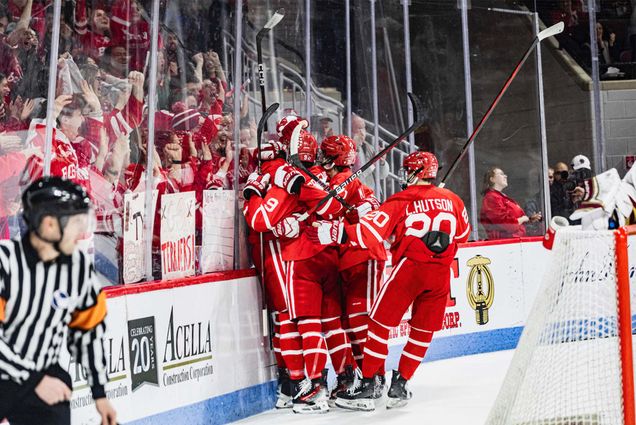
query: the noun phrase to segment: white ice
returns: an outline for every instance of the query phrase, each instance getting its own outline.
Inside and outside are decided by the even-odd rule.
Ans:
[[[416,423],[420,425],[483,425],[504,378],[513,355],[512,350],[456,358],[425,363],[420,366],[409,384],[413,397],[404,408],[389,410],[385,409],[385,399],[381,399],[374,412],[355,412],[334,408],[326,414],[308,415],[297,415],[288,410],[271,410],[240,421],[241,424],[254,424],[273,423],[280,425],[295,423],[305,425],[355,423],[367,425],[372,424],[407,424]]]

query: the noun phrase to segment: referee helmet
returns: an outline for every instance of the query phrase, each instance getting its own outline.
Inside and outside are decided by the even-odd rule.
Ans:
[[[58,218],[66,217],[78,214],[83,214],[88,213],[91,207],[91,201],[85,190],[79,185],[63,178],[51,176],[47,176],[39,179],[32,183],[22,194],[23,213],[23,217],[30,231],[38,232],[42,219],[46,216],[52,216]]]

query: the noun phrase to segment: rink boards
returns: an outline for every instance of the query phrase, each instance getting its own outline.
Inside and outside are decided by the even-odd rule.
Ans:
[[[258,280],[252,270],[219,273],[173,281],[109,288],[106,348],[110,381],[106,390],[118,412],[120,423],[143,424],[197,424],[230,422],[273,407],[275,396],[273,356],[262,334],[260,290]],[[547,254],[536,237],[523,240],[466,244],[460,248],[453,264],[453,276],[443,329],[435,335],[425,362],[483,352],[514,348],[547,264]],[[74,424],[99,424],[82,369],[66,357],[64,361],[74,381],[72,408]],[[399,352],[408,335],[408,312],[402,324],[392,332],[388,368],[396,365]]]

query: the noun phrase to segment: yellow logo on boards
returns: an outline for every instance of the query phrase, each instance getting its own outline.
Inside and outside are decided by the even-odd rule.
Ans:
[[[492,306],[494,298],[494,280],[488,266],[491,262],[490,259],[477,255],[467,261],[467,265],[471,268],[467,281],[467,298],[470,305],[476,314],[476,321],[478,325],[485,325],[489,319],[488,309]]]

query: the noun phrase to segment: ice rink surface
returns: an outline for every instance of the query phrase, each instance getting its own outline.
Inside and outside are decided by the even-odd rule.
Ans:
[[[366,425],[371,424],[407,424],[434,425],[480,425],[484,423],[505,376],[514,351],[510,350],[462,357],[425,363],[419,367],[409,385],[414,397],[405,408],[390,410],[385,409],[385,397],[377,404],[375,412],[355,412],[334,408],[326,414],[308,415],[298,415],[288,410],[271,410],[238,422],[242,424],[300,424],[304,425],[361,423]]]

